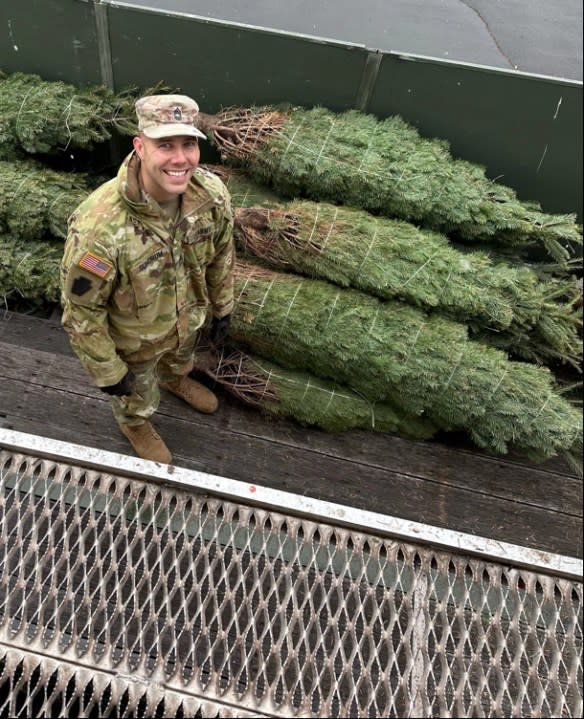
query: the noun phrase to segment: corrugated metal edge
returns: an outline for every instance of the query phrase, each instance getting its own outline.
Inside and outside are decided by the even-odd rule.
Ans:
[[[172,465],[166,465],[112,452],[0,428],[0,446],[25,453],[128,476],[146,481],[152,481],[276,510],[359,530],[448,549],[457,553],[474,555],[509,566],[525,568],[581,581],[583,573],[583,561],[575,557],[554,554],[527,547],[451,530],[329,502]]]
[[[106,5],[154,14],[184,18],[211,25],[239,28],[276,36],[304,39],[319,44],[324,44],[341,48],[366,50],[371,53],[407,61],[438,64],[490,72],[498,74],[543,80],[564,85],[568,84],[580,88],[584,87],[582,81],[550,75],[540,74],[459,60],[447,59],[435,56],[386,50],[370,47],[362,43],[349,42],[323,36],[311,35],[222,19],[173,10],[133,4],[130,0],[78,0],[84,2],[96,2]]]
[[[114,8],[122,8],[142,12],[186,19],[210,25],[244,29],[268,35],[280,36],[298,39],[310,40],[318,44],[324,44],[347,49],[366,49],[364,44],[348,42],[327,37],[323,37],[265,27],[193,14],[176,10],[164,9],[115,0],[91,0],[95,2],[101,2]]]

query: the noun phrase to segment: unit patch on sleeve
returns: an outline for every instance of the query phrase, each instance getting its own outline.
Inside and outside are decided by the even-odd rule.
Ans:
[[[113,268],[113,265],[108,261],[100,257],[89,252],[87,252],[83,257],[79,263],[79,267],[80,267],[97,276],[103,278],[105,278]]]
[[[92,287],[92,282],[89,278],[83,277],[75,277],[71,284],[71,293],[76,296],[80,297],[87,293]]]

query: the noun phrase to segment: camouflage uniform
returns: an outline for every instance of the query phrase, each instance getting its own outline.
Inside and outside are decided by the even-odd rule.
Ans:
[[[176,222],[167,219],[156,202],[142,193],[138,180],[139,158],[133,153],[123,162],[117,177],[101,186],[80,205],[71,217],[61,270],[63,322],[73,348],[97,386],[102,387],[118,383],[130,368],[136,376],[135,390],[130,397],[112,397],[114,414],[119,423],[139,424],[155,412],[159,401],[158,380],[165,382],[191,371],[197,334],[209,315],[220,318],[232,313],[234,252],[232,238],[233,218],[228,191],[218,177],[199,168],[195,172],[182,199],[180,214]]]

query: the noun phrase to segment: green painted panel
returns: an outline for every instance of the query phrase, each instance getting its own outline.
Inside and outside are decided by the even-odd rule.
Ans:
[[[195,97],[205,111],[213,112],[223,106],[289,102],[309,107],[320,104],[338,111],[360,106],[380,117],[398,113],[419,128],[423,135],[449,139],[454,155],[485,165],[489,175],[514,188],[522,199],[538,200],[548,212],[576,212],[582,220],[582,84],[425,58],[367,51],[364,47],[263,30],[233,24],[106,3],[98,6],[91,0],[0,0],[0,70],[34,72],[48,79],[59,79],[79,85],[101,83],[106,74],[113,76],[115,88],[147,87],[161,80]],[[95,13],[101,10],[101,48],[98,42]]]
[[[398,114],[418,128],[423,135],[450,140],[453,155],[485,165],[488,175],[515,189],[523,200],[538,200],[547,212],[576,212],[582,221],[582,84],[578,83],[479,67],[385,54],[366,110],[381,117]]]
[[[92,4],[75,0],[0,0],[0,69],[7,73],[24,72],[37,74],[48,80],[60,80],[78,85],[97,84],[101,82],[98,48]]]
[[[132,84],[146,87],[160,80],[195,97],[204,111],[213,112],[223,106],[289,102],[306,106],[325,103],[334,110],[343,110],[354,106],[368,54],[362,47],[332,44],[294,36],[200,19],[111,6],[109,10],[110,38],[115,85],[120,88]]]

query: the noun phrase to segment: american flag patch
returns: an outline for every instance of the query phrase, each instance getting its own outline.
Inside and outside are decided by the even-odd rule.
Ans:
[[[111,263],[89,252],[87,252],[83,257],[79,263],[79,266],[100,277],[106,277],[107,275],[113,267]]]

